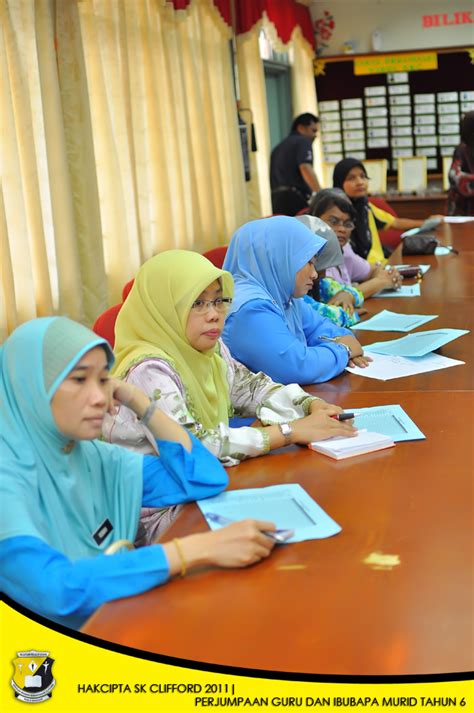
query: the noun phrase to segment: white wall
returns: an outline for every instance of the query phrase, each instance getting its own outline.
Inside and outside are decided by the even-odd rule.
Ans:
[[[448,21],[453,22],[457,13],[468,12],[474,23],[474,6],[471,0],[312,0],[310,8],[313,21],[323,16],[326,9],[334,16],[335,27],[331,38],[322,56],[342,54],[342,44],[350,39],[356,43],[355,53],[364,53],[373,51],[371,45],[371,34],[376,28],[380,31],[382,38],[381,53],[400,50],[456,46],[472,46],[474,42],[474,24],[453,24],[448,26],[424,28],[422,21],[423,15],[447,14]]]

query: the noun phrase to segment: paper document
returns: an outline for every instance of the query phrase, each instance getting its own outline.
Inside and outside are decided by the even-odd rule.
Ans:
[[[344,459],[373,452],[392,447],[395,445],[393,439],[379,433],[371,432],[361,429],[356,436],[350,437],[335,437],[310,443],[309,448],[317,452],[337,460]]]
[[[346,370],[351,373],[370,378],[378,379],[384,381],[407,376],[451,367],[464,364],[465,362],[453,359],[436,354],[429,354],[423,357],[417,358],[409,358],[405,357],[379,354],[364,350],[364,354],[372,357],[373,361],[366,368],[354,367],[352,368],[346,367]]]
[[[445,216],[444,218],[444,222],[447,223],[462,223],[467,222],[474,221],[474,217],[470,216]]]
[[[380,291],[372,296],[376,298],[381,297],[391,298],[394,297],[413,297],[421,295],[420,285],[421,284],[417,283],[412,285],[403,285],[397,290],[392,290],[392,289]]]
[[[394,442],[425,439],[426,437],[407,414],[401,406],[395,405],[388,405],[362,408],[344,409],[347,411],[352,411],[358,414],[354,420],[354,426],[358,429],[365,429],[379,433],[391,438]]]
[[[286,542],[297,542],[313,539],[319,539],[332,536],[340,532],[342,528],[318,505],[299,484],[288,484],[265,487],[222,492],[217,496],[198,501],[198,505],[205,518],[207,512],[223,516],[236,521],[249,518],[267,521],[275,523],[277,529],[294,530],[293,536],[289,538]],[[212,530],[220,529],[221,525],[207,519],[209,526]]]
[[[365,345],[365,349],[381,354],[392,355],[407,357],[422,357],[432,352],[453,340],[468,333],[470,330],[450,329],[439,329],[437,330],[423,331],[412,334],[393,340]]]
[[[381,312],[369,319],[352,326],[352,329],[376,331],[389,331],[408,332],[438,317],[438,315],[423,315],[395,313],[388,310],[382,310]]]

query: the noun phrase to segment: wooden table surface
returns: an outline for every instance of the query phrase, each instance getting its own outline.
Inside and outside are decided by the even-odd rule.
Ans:
[[[243,463],[229,470],[231,489],[297,482],[344,528],[338,536],[278,547],[267,561],[244,570],[202,570],[136,597],[120,600],[99,608],[82,631],[113,642],[165,655],[213,664],[298,673],[360,675],[398,675],[460,672],[474,669],[473,620],[473,487],[474,457],[472,420],[473,416],[472,333],[442,348],[445,355],[468,360],[468,365],[394,381],[382,382],[346,374],[327,385],[307,388],[346,408],[399,403],[427,436],[425,441],[398,443],[395,448],[338,462],[304,448],[294,447]],[[435,270],[430,270],[423,284],[421,301],[414,311],[441,315],[424,328],[446,326],[472,328],[472,297],[424,296]],[[196,505],[189,504],[166,534],[166,539],[208,529]],[[403,312],[402,305],[417,300],[378,300],[381,306]],[[364,333],[364,341],[382,338],[383,333]],[[464,253],[458,260],[458,270],[463,272]],[[465,226],[455,232],[464,241]],[[448,239],[453,239],[452,228],[445,231]]]

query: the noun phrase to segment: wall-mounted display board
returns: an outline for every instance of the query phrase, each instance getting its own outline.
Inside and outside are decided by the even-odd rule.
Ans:
[[[324,162],[333,163],[347,156],[363,159],[387,159],[389,174],[397,172],[398,159],[413,156],[426,157],[426,165],[429,173],[442,173],[443,157],[451,156],[460,139],[459,132],[460,120],[463,114],[474,109],[474,65],[468,48],[456,48],[451,50],[429,50],[430,62],[425,61],[427,53],[421,52],[417,63],[417,53],[410,53],[409,71],[399,71],[383,73],[374,72],[374,63],[368,63],[365,71],[359,57],[351,56],[319,58],[315,61],[315,77],[319,108]],[[381,68],[398,67],[394,59],[405,56],[403,52],[398,55],[387,55],[387,62],[382,62],[383,55],[377,55],[377,66]]]

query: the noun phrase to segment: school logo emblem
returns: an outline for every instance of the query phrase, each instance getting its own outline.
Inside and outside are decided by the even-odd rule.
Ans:
[[[56,683],[52,673],[52,667],[55,661],[49,656],[49,652],[43,652],[34,650],[26,651],[17,652],[17,657],[12,662],[15,670],[11,683],[14,690],[15,697],[20,701],[28,703],[37,703],[45,701],[51,698],[53,689]]]

